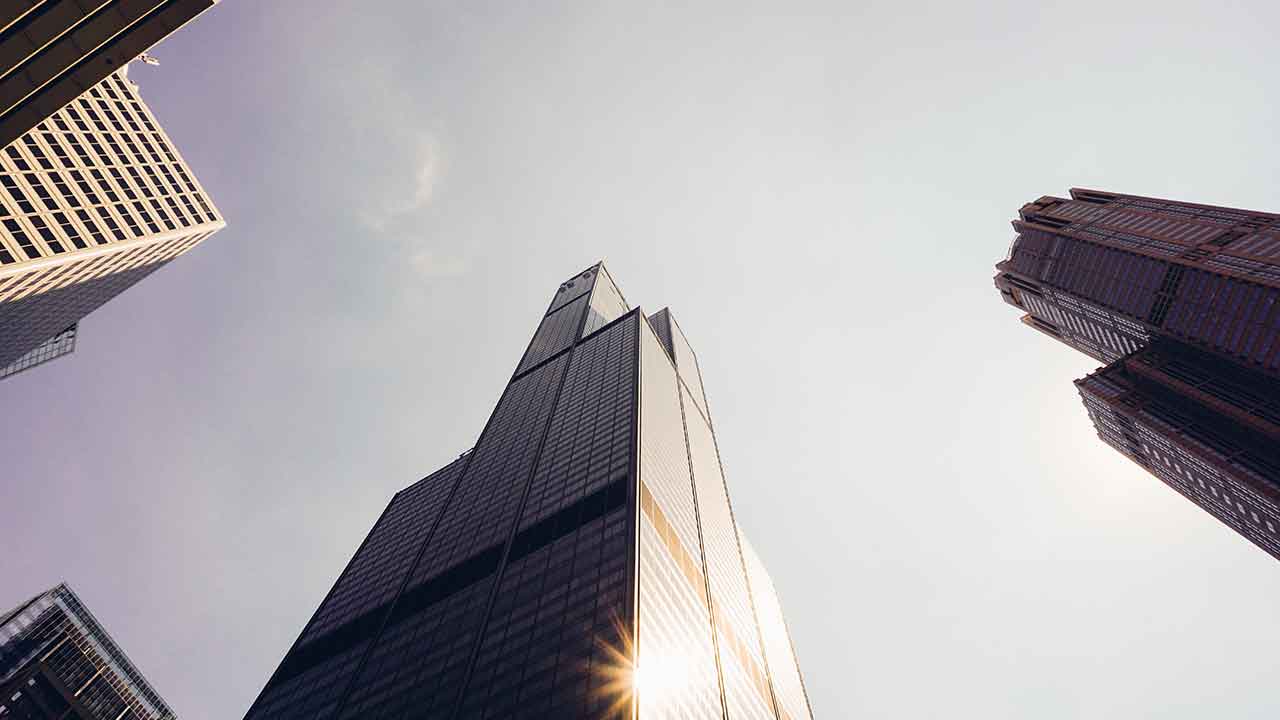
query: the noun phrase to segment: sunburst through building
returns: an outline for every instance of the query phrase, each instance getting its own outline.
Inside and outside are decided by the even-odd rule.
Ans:
[[[812,720],[772,584],[737,529],[727,492],[702,379],[693,350],[669,310],[648,315],[629,306],[601,263],[560,284],[473,450],[396,495],[248,712],[250,720],[309,718],[591,718]]]

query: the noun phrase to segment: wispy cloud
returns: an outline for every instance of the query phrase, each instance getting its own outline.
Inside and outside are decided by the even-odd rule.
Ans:
[[[448,256],[428,248],[420,248],[410,257],[410,264],[418,275],[431,278],[450,277],[460,275],[467,271],[470,265],[468,261],[458,256]]]
[[[362,127],[363,143],[356,161],[362,168],[362,182],[354,203],[358,221],[373,237],[397,244],[407,259],[405,264],[421,277],[437,278],[461,275],[470,264],[458,249],[444,247],[442,243],[423,232],[438,187],[445,175],[445,151],[437,137],[429,128],[430,119],[414,99],[412,85],[386,62],[369,56],[354,66],[351,86],[364,88],[365,102],[357,100],[349,105],[359,109],[359,116],[351,118],[353,127]],[[370,133],[367,123],[371,115],[380,119],[375,133]]]
[[[427,208],[433,196],[440,169],[440,153],[438,143],[428,131],[415,129],[398,133],[403,138],[394,145],[402,147],[401,154],[408,162],[392,162],[386,175],[387,182],[375,184],[366,195],[361,210],[361,218],[365,225],[376,232],[383,233],[402,220]]]

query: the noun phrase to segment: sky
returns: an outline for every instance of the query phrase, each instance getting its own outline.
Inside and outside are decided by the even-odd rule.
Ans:
[[[391,495],[471,447],[557,284],[602,257],[632,304],[672,308],[699,354],[737,518],[775,577],[817,718],[1273,718],[1279,715],[1280,567],[1269,557],[1098,440],[1071,382],[1097,363],[1022,326],[991,284],[1021,204],[1077,186],[1278,212],[1280,5],[1272,2],[876,3],[543,3],[329,2],[227,0],[152,50],[162,65],[130,70],[146,100],[229,222],[229,227],[84,320],[74,355],[1,382],[3,489],[0,510],[0,606],[7,607],[66,579],[184,720],[241,718]]]

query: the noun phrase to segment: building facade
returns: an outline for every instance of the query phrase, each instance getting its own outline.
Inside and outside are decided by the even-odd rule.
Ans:
[[[0,379],[72,351],[78,324],[84,316],[225,226],[224,220],[139,95],[125,68],[106,78],[0,151]]]
[[[69,587],[63,584],[37,596],[0,617],[0,720],[173,720],[174,713],[121,650]]]
[[[669,310],[648,316],[629,306],[601,263],[560,285],[473,449],[395,496],[247,713],[249,720],[317,718],[757,718],[809,720],[811,715],[776,593],[755,556],[746,549],[732,512],[696,355]]]
[[[1024,311],[1024,323],[1108,365],[1076,383],[1100,438],[1280,560],[1280,332],[1280,215],[1073,188],[1070,198],[1044,197],[1023,207],[1013,225],[1017,234],[1007,259],[998,264],[995,282],[1005,301]]]
[[[0,5],[0,147],[12,142],[214,4],[217,0],[8,0]]]

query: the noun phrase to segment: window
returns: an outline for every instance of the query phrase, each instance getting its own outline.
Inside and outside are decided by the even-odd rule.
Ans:
[[[35,208],[28,200],[17,184],[15,178],[10,175],[4,174],[0,176],[0,182],[16,202],[18,207],[22,213],[30,214],[35,212]]]
[[[65,148],[59,143],[57,138],[52,134],[48,134],[45,139],[52,149],[54,154],[59,160],[62,166],[66,168],[70,168],[74,165]]]
[[[11,219],[4,219],[3,224],[15,241],[27,256],[31,259],[35,259],[41,256],[39,252],[31,241],[29,237],[15,220]]]
[[[31,186],[36,194],[41,200],[47,209],[51,210],[55,210],[59,207],[56,201],[44,186],[39,177],[34,173],[28,173],[23,176]]]
[[[123,190],[127,198],[134,200],[138,199],[137,195],[119,170],[115,168],[107,168],[112,177]]]
[[[80,116],[78,112],[73,107],[69,106],[66,109],[68,116],[71,117],[78,129],[83,132],[87,132],[89,128],[85,121]]]
[[[113,216],[109,212],[105,206],[96,208],[100,217],[109,228],[116,240],[123,240],[127,237]]]
[[[147,175],[152,184],[160,191],[161,195],[168,194],[168,191],[160,181],[158,176],[152,166],[148,164],[149,165],[143,165],[143,170]]]
[[[165,165],[162,164],[158,166],[160,170],[164,175],[167,183],[171,188],[176,189],[179,187],[174,177],[170,171]]]
[[[196,192],[195,199],[204,210],[207,216],[207,220],[211,222],[215,221],[215,217],[211,211],[208,205],[200,194]]]
[[[71,171],[70,174],[73,180],[85,195],[91,204],[99,204],[101,201],[90,185],[85,180],[83,175],[78,171]]]
[[[52,247],[57,241],[56,236],[48,226],[46,222],[39,216],[32,216],[30,220],[43,240]],[[56,253],[62,250],[55,250]]]
[[[104,136],[107,142],[117,159],[127,161],[127,158],[122,148],[116,141],[114,135],[106,134]]]
[[[85,136],[97,157],[103,160],[103,164],[108,165],[112,164],[100,142],[95,135],[91,134]],[[86,165],[92,166],[96,164],[93,160],[86,160]]]
[[[147,211],[142,203],[139,201],[133,203],[134,208],[147,226],[153,233],[159,233],[160,229],[151,216]]]
[[[172,221],[161,205],[158,200],[152,199],[151,203],[157,215],[167,228],[171,230],[176,229],[176,225]]]
[[[73,208],[78,208],[81,203],[65,180],[57,173],[49,173],[50,182],[54,183],[54,188],[63,199]]]
[[[133,167],[126,167],[126,170],[134,180],[137,188],[141,190],[144,195],[149,198],[153,197],[154,194],[151,190],[144,182],[139,172]]]
[[[49,170],[53,169],[53,163],[48,159],[47,155],[31,135],[23,136],[23,143],[27,146],[28,150],[37,160],[42,169]]]
[[[29,171],[31,167],[22,156],[16,145],[11,145],[5,150],[16,167],[22,171]]]
[[[102,189],[110,202],[119,202],[120,199],[106,179],[102,172],[96,169],[90,171],[94,179]]]
[[[185,195],[181,195],[180,197],[190,216],[196,223],[200,222],[200,216],[189,196]]]
[[[90,235],[96,244],[103,244],[107,242],[105,237],[97,226],[92,220],[87,212],[83,210],[77,210],[76,213],[78,218],[81,222],[89,231]]]
[[[53,214],[54,219],[64,233],[78,249],[83,249],[87,247],[82,235],[65,214],[58,212]]]
[[[114,205],[117,212],[124,220],[129,229],[136,235],[142,235],[141,229],[134,218],[130,215],[126,206],[122,203]]]
[[[71,146],[73,151],[83,164],[87,166],[91,166],[95,164],[91,157],[75,135],[67,135],[66,139]]]
[[[183,215],[177,203],[173,197],[166,197],[165,199],[169,207],[171,215],[180,224],[185,225],[187,224],[186,219]]]

